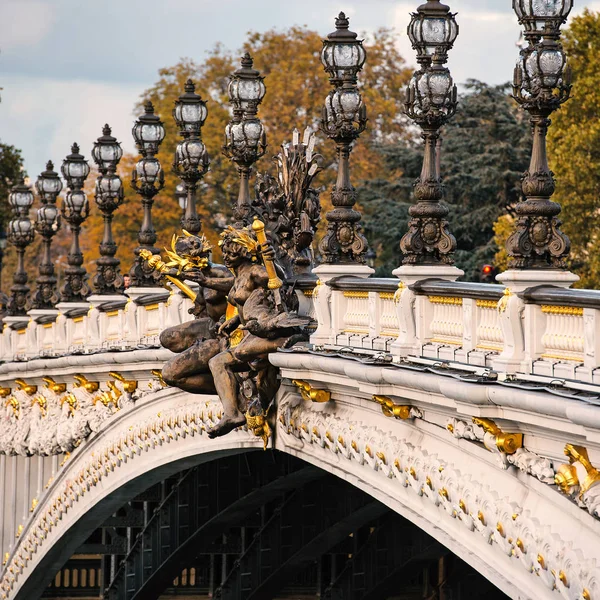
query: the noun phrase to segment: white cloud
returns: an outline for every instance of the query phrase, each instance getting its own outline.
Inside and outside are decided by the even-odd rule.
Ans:
[[[40,42],[52,30],[55,20],[55,14],[50,4],[41,0],[3,0],[0,4],[0,43],[3,50],[33,45]]]
[[[3,79],[2,102],[0,106],[0,127],[2,141],[22,149],[26,168],[30,176],[34,177],[43,170],[46,161],[51,158],[57,167],[70,151],[71,144],[76,141],[80,144],[82,153],[88,158],[95,139],[101,135],[102,126],[107,122],[113,127],[113,133],[122,143],[124,150],[133,152],[134,146],[131,135],[131,129],[134,119],[132,111],[141,91],[138,86],[116,85],[83,80],[67,81],[21,77]]]

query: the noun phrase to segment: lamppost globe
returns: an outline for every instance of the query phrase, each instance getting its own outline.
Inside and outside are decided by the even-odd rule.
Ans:
[[[59,214],[56,205],[49,203],[51,204],[45,204],[37,210],[37,221],[40,231],[44,229],[48,229],[56,232],[59,227]]]
[[[150,153],[151,154],[157,154],[159,146],[165,136],[165,130],[159,116],[155,115],[153,104],[149,101],[144,104],[144,114],[137,119],[132,130],[132,135],[137,146],[142,154]]]
[[[455,13],[451,13],[449,7],[436,0],[427,0],[427,2],[418,7],[416,12],[411,14],[411,20],[408,26],[407,32],[413,48],[417,51],[417,61],[421,64],[429,64],[436,53],[440,61],[445,63],[448,51],[452,48],[458,34],[458,26],[455,20]]]
[[[551,89],[558,87],[561,82],[561,79],[566,66],[566,56],[560,47],[552,41],[548,40],[548,45],[541,43],[539,48],[525,55],[524,61],[525,71],[527,75],[526,81],[530,82],[527,87],[532,88],[535,86],[539,86]]]
[[[77,143],[74,143],[71,149],[71,153],[65,158],[61,167],[61,171],[69,186],[69,187],[78,186],[82,186],[84,181],[89,174],[90,168],[87,162],[79,152],[79,147]]]
[[[58,195],[62,189],[63,185],[61,180],[57,173],[53,170],[54,168],[52,161],[47,161],[46,170],[40,174],[36,181],[35,186],[40,198],[43,203],[51,202],[55,202]]]
[[[2,253],[6,249],[8,242],[6,235],[6,233],[4,230],[0,231],[0,250]]]
[[[349,19],[341,11],[335,21],[336,30],[328,35],[324,41],[321,53],[321,60],[326,72],[329,74],[331,82],[341,82],[347,78],[355,82],[358,73],[364,65],[366,58],[366,52],[362,44],[362,40],[357,40],[357,34],[349,30]]]
[[[233,106],[245,112],[256,113],[258,106],[264,98],[266,92],[266,88],[262,77],[257,70],[253,68],[253,60],[248,52],[241,58],[241,67],[234,72],[230,80],[228,88],[229,98]]]
[[[27,213],[33,204],[34,200],[34,196],[29,187],[25,183],[24,179],[22,177],[20,181],[17,185],[13,186],[9,195],[9,205],[19,214],[27,214]]]
[[[66,195],[64,199],[63,207],[65,215],[68,219],[74,217],[77,219],[86,220],[89,210],[89,204],[86,196],[84,192],[80,190],[71,190]]]
[[[207,112],[206,104],[199,95],[195,93],[195,86],[191,79],[188,79],[184,87],[184,93],[175,102],[175,106],[173,110],[173,117],[181,131],[182,135],[187,136],[193,133],[198,135],[207,117]]]
[[[11,220],[9,223],[9,237],[14,241],[18,239],[28,243],[33,241],[34,234],[33,223],[27,218],[20,217]]]
[[[357,118],[361,107],[362,101],[361,97],[357,89],[353,87],[346,89],[342,87],[336,90],[331,97],[330,103],[332,114],[334,121],[345,121],[351,123]]]
[[[101,176],[97,181],[96,188],[97,196],[97,200],[100,204],[105,198],[120,198],[122,194],[122,182],[119,176],[115,174],[107,174]]]
[[[208,157],[205,146],[200,139],[196,138],[197,139],[187,139],[179,143],[176,148],[176,163],[180,164],[184,169],[189,168],[195,168],[202,164],[208,166]]]
[[[520,24],[524,25],[525,30],[524,34],[526,38],[539,38],[543,34],[544,30],[558,32],[561,26],[566,20],[573,6],[573,0],[513,0],[513,8],[516,14]]]
[[[103,135],[94,142],[94,146],[92,150],[92,157],[98,166],[102,174],[109,170],[115,170],[117,164],[123,155],[123,151],[118,141],[111,134],[111,127],[106,123],[103,129]]]
[[[144,157],[136,163],[136,173],[142,183],[142,184],[151,186],[159,179],[162,169],[159,160],[153,157]]]

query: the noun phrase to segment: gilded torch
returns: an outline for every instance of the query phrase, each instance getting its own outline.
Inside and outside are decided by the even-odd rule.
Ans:
[[[279,308],[282,304],[280,290],[283,284],[282,280],[277,275],[274,262],[270,259],[263,256],[263,262],[269,278],[267,287],[273,291],[276,303]],[[265,232],[265,224],[255,216],[252,225],[252,229],[256,236],[258,243],[262,246],[267,243],[267,238]]]

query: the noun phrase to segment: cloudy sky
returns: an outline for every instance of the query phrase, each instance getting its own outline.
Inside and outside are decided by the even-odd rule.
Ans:
[[[37,176],[49,157],[59,164],[73,141],[79,142],[84,153],[88,156],[94,139],[100,135],[103,123],[109,122],[126,150],[134,150],[130,134],[134,105],[140,94],[156,80],[158,69],[176,63],[182,56],[200,60],[217,41],[232,49],[238,49],[248,30],[260,31],[305,24],[325,35],[331,30],[334,16],[342,9],[350,16],[353,30],[369,32],[383,26],[394,26],[401,34],[400,51],[412,65],[413,52],[405,34],[410,12],[421,2],[401,0],[189,0],[0,0],[0,141],[22,148],[29,176]],[[457,83],[474,77],[492,84],[510,80],[516,56],[519,28],[511,8],[511,0],[452,0],[452,11],[457,11],[460,35],[450,55],[449,66]],[[600,0],[586,0],[587,7],[600,10]],[[574,12],[583,10],[582,2]]]

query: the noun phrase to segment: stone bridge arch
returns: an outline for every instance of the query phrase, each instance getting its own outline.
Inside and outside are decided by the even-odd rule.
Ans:
[[[595,562],[600,551],[600,526],[596,520],[529,474],[499,468],[495,457],[481,446],[448,435],[426,421],[387,419],[375,404],[341,396],[334,402],[312,402],[302,399],[293,385],[286,381],[278,396],[277,413],[273,414],[274,448],[345,480],[415,524],[475,569],[511,598],[587,600],[600,597],[600,580]],[[24,530],[5,570],[1,591],[8,598],[22,600],[34,597],[93,528],[139,491],[182,469],[236,453],[262,450],[262,440],[240,430],[218,440],[209,440],[201,430],[218,419],[219,404],[217,398],[193,396],[172,388],[146,396],[136,407],[119,412],[103,429],[74,452]]]

